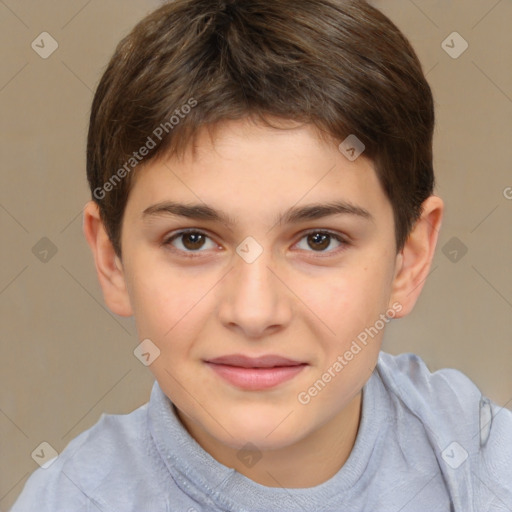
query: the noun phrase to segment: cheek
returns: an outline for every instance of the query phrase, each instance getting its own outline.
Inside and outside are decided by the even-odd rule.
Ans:
[[[363,330],[367,327],[374,324],[380,314],[386,311],[389,292],[389,279],[387,267],[381,263],[373,261],[365,264],[340,268],[322,276],[316,276],[314,280],[297,283],[298,295],[304,303],[314,314],[312,318],[318,325],[319,332],[324,333],[323,339],[329,339],[330,350],[334,349],[340,350],[348,344]]]
[[[196,315],[201,314],[201,301],[211,286],[205,276],[192,276],[179,269],[155,266],[148,268],[135,273],[136,278],[132,284],[135,316],[139,330],[143,336],[157,339],[160,343],[165,344],[170,340],[177,340],[183,336],[183,332],[198,324]]]

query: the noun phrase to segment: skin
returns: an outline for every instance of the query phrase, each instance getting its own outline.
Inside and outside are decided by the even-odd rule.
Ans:
[[[165,393],[177,407],[180,420],[197,442],[218,461],[266,487],[313,487],[332,477],[345,463],[355,443],[361,414],[361,390],[376,365],[384,328],[307,404],[299,403],[298,394],[308,390],[349,347],[354,339],[397,302],[402,310],[394,318],[404,317],[413,309],[428,274],[437,241],[444,207],[441,198],[432,195],[424,202],[422,217],[417,221],[402,251],[396,253],[392,208],[379,183],[371,161],[362,155],[351,163],[338,149],[337,144],[321,139],[311,125],[289,124],[282,130],[240,120],[220,123],[212,139],[203,128],[199,133],[196,156],[189,151],[184,157],[150,162],[137,174],[125,209],[122,232],[123,261],[116,256],[99,217],[97,206],[89,201],[84,211],[84,233],[93,253],[106,304],[115,314],[135,317],[139,340],[150,338],[161,354],[149,367]],[[269,390],[244,391],[224,381],[203,361],[228,354],[255,356],[275,354],[308,363],[297,376]],[[353,215],[336,215],[294,224],[276,223],[277,215],[291,207],[342,200],[370,211],[372,221]],[[231,216],[234,224],[166,215],[143,217],[142,213],[148,206],[170,200],[182,203],[204,203]],[[253,263],[247,263],[235,250],[248,235],[254,238],[264,251]],[[236,455],[250,441],[263,457],[250,468]],[[198,242],[183,236],[163,245],[177,230],[194,227],[208,236]],[[311,230],[336,232],[349,243],[341,243],[332,237],[322,244],[303,233]]]

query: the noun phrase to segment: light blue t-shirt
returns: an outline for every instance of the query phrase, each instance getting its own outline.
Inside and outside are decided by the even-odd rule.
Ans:
[[[47,469],[38,469],[31,475],[11,512],[175,512],[231,511],[242,512],[306,511],[383,512],[512,512],[512,411],[490,402],[466,376],[457,370],[445,369],[431,373],[421,359],[413,354],[391,355],[381,351],[377,366],[363,389],[361,422],[354,447],[346,463],[332,478],[315,487],[296,489],[266,487],[219,463],[200,447],[184,428],[175,414],[173,405],[155,381],[149,402],[127,415],[103,415],[93,427],[76,437]]]

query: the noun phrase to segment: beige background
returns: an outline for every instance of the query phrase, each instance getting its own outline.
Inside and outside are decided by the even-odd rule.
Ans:
[[[115,317],[105,308],[90,252],[81,230],[81,209],[89,198],[85,174],[85,147],[88,116],[94,88],[117,42],[144,15],[159,4],[156,0],[63,1],[0,0],[0,39],[3,59],[0,74],[2,181],[0,196],[1,255],[0,282],[1,346],[0,427],[0,509],[7,510],[19,494],[29,474],[38,467],[30,454],[44,440],[60,452],[74,436],[96,423],[102,413],[128,413],[146,401],[153,381],[151,374],[132,354],[138,342],[132,320]],[[446,201],[447,209],[432,270],[417,306],[409,317],[394,322],[385,333],[384,349],[393,353],[412,351],[423,357],[431,369],[453,366],[463,371],[489,396],[501,406],[512,407],[512,272],[512,228],[512,188],[512,92],[512,2],[508,0],[382,0],[374,2],[403,30],[417,50],[434,92],[437,109],[435,164],[438,182],[437,193]],[[31,47],[31,42],[43,31],[49,32],[60,46],[48,59],[42,59]],[[446,53],[440,43],[455,30],[470,44],[467,50],[455,60]],[[43,236],[48,238],[58,251],[44,263],[31,251]],[[463,245],[468,251],[461,259]]]

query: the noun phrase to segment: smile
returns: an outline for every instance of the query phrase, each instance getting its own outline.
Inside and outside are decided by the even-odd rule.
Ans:
[[[301,372],[308,364],[279,356],[269,355],[255,358],[251,358],[241,355],[231,355],[208,360],[204,362],[220,377],[232,385],[241,389],[254,391],[270,389],[293,378]]]

